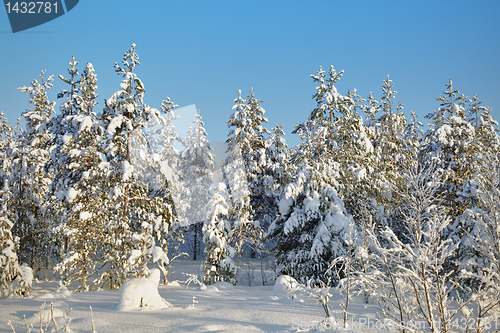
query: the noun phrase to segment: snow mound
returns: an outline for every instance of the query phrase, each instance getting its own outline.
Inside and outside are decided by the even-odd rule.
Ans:
[[[160,271],[157,269],[152,269],[151,274],[147,277],[141,277],[130,280],[121,286],[119,290],[119,295],[120,299],[116,309],[120,311],[147,310],[156,310],[168,308],[172,306],[169,302],[165,301],[159,294],[158,289],[158,285],[160,278]]]
[[[293,277],[286,275],[282,275],[277,278],[273,290],[273,292],[278,292],[282,293],[282,292],[286,293],[290,290],[292,290],[298,287],[298,283],[297,282]]]
[[[204,289],[203,290],[208,293],[218,293],[219,291],[219,290],[216,286],[212,285],[209,285]]]
[[[171,281],[167,282],[166,286],[169,287],[173,287],[178,288],[176,287],[181,287],[181,286],[178,281]]]
[[[67,288],[67,287],[61,284],[58,289],[57,288],[56,294],[62,296],[61,298],[67,298],[71,297],[71,293]]]
[[[53,318],[60,318],[64,317],[64,315],[63,311],[57,308],[53,307],[51,311],[50,305],[46,305],[44,309],[36,313],[30,318],[30,322],[39,322],[41,317],[42,322],[48,322]]]
[[[71,292],[64,285],[60,284],[56,292],[51,292],[43,294],[35,298],[37,300],[50,300],[65,299],[71,297]]]
[[[212,285],[220,289],[230,289],[234,288],[234,285],[228,282],[222,281],[223,282],[218,282]]]

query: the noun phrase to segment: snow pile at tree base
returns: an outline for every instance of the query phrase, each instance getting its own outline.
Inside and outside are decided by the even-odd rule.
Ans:
[[[158,310],[168,308],[172,306],[169,302],[165,301],[159,294],[158,289],[158,285],[160,278],[160,271],[157,269],[152,269],[151,274],[147,277],[141,277],[130,280],[121,286],[119,290],[119,295],[120,299],[116,309],[118,311],[149,310]]]
[[[277,278],[273,290],[273,292],[282,292],[286,293],[290,290],[292,290],[298,287],[298,283],[297,282],[293,277],[286,275],[282,275]]]

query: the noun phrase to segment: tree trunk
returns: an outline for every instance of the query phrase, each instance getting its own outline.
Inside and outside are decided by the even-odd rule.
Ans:
[[[197,238],[198,234],[198,225],[196,222],[193,226],[194,232],[194,247],[193,260],[196,260],[197,258],[197,248],[198,242]]]

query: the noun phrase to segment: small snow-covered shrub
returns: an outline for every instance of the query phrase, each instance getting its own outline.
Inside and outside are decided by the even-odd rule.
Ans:
[[[294,289],[298,287],[298,283],[297,282],[293,277],[286,275],[280,275],[276,280],[273,290],[273,292],[287,292]]]
[[[171,307],[171,304],[166,301],[159,295],[158,288],[158,284],[160,280],[160,271],[157,269],[152,269],[151,274],[147,277],[140,277],[132,279],[121,286],[119,290],[119,295],[120,299],[116,309],[119,311],[144,310],[154,310],[163,309]]]

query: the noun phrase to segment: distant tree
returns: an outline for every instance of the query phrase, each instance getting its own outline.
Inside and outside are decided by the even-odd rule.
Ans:
[[[190,127],[185,144],[185,148],[181,154],[181,162],[179,171],[183,180],[185,190],[182,196],[182,201],[189,205],[185,214],[188,224],[192,226],[194,237],[194,241],[193,260],[196,260],[197,253],[200,249],[202,224],[206,216],[205,209],[211,196],[210,190],[213,180],[214,165],[215,155],[211,152],[212,148],[209,143],[200,112],[198,111],[195,122],[193,121],[194,126]]]

